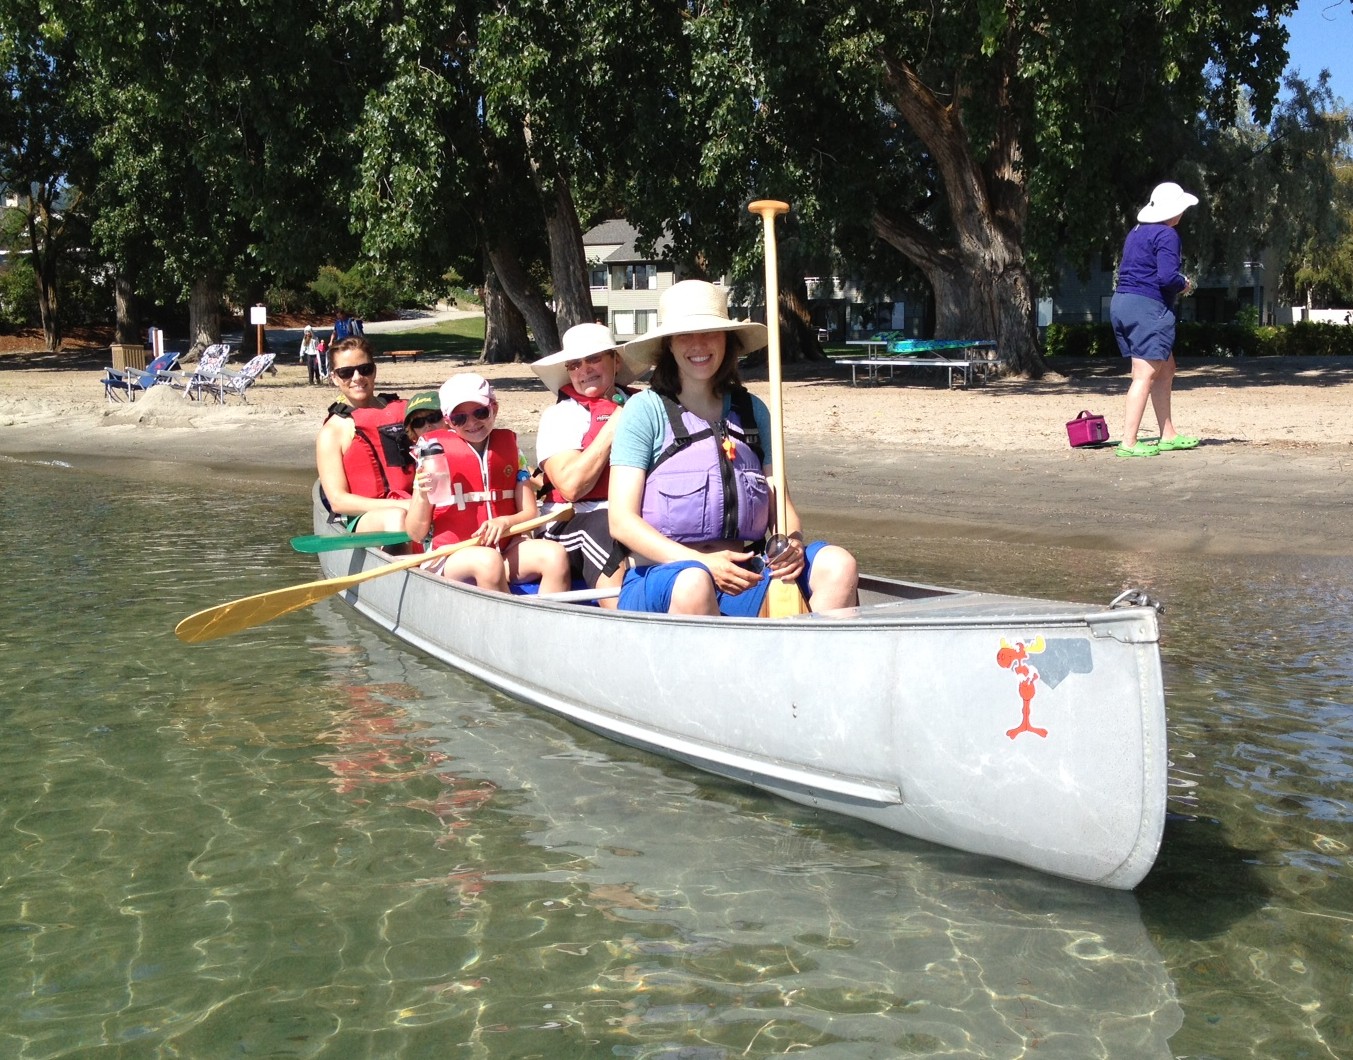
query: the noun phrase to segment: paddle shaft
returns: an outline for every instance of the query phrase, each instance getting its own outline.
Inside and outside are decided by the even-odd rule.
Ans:
[[[767,320],[769,400],[771,436],[771,451],[774,455],[771,478],[775,499],[775,532],[787,536],[788,508],[784,427],[778,293],[778,263],[775,230],[776,217],[789,211],[789,204],[776,200],[757,200],[748,205],[749,212],[762,217],[764,236],[765,294]],[[772,577],[762,611],[769,617],[785,617],[806,612],[807,607],[797,584]]]
[[[786,534],[787,506],[782,387],[782,375],[778,299],[778,264],[775,231],[775,219],[789,211],[789,204],[776,200],[757,200],[748,205],[749,212],[762,217],[764,237],[765,298],[767,319],[769,402],[771,433],[771,450],[774,455],[772,480],[775,496],[775,528],[777,533]]]
[[[257,626],[378,577],[409,569],[478,544],[478,538],[473,538],[392,562],[350,575],[295,585],[221,604],[185,618],[175,628],[176,636],[188,643],[200,643]],[[508,535],[519,535],[571,514],[571,507],[518,523],[509,528]]]

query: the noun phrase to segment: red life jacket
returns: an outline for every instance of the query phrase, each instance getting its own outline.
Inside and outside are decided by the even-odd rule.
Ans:
[[[382,407],[353,408],[340,401],[330,406],[329,415],[347,416],[353,420],[355,428],[354,439],[342,456],[349,491],[360,496],[375,498],[411,497],[415,464],[410,452],[404,425],[406,402],[392,393],[377,396],[386,401]]]
[[[637,392],[634,388],[626,387],[619,388],[617,393],[609,397],[601,396],[590,398],[580,393],[569,383],[560,388],[560,400],[571,399],[586,408],[590,416],[590,423],[580,442],[579,449],[584,450],[599,433],[616,409],[623,403],[612,400],[616,396],[631,396]],[[604,500],[608,497],[609,475],[609,462],[592,488],[584,495],[574,500]],[[549,495],[551,501],[564,504],[569,500],[556,488],[552,488]]]
[[[507,429],[495,429],[490,432],[483,456],[451,430],[443,429],[425,432],[422,439],[439,442],[444,450],[450,474],[450,485],[457,498],[456,504],[434,507],[432,515],[433,548],[469,539],[489,518],[517,513],[516,488],[520,461],[516,435]]]

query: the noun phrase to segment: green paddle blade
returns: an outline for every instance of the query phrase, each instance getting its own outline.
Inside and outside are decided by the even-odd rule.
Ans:
[[[297,536],[290,539],[293,549],[302,553],[313,553],[409,543],[408,535],[400,531]]]

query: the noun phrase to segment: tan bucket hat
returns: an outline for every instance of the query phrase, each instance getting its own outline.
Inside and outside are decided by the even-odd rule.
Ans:
[[[595,323],[582,323],[569,328],[562,337],[563,349],[534,361],[530,366],[550,390],[556,393],[569,381],[565,362],[584,359],[595,354],[614,350],[620,354],[615,381],[618,386],[625,386],[635,381],[648,369],[649,364],[636,360],[614,340],[607,325]]]
[[[663,347],[663,340],[674,335],[725,331],[734,337],[729,349],[736,356],[742,356],[767,345],[767,328],[762,324],[750,321],[733,321],[728,318],[728,292],[705,281],[697,280],[683,280],[664,291],[659,300],[657,327],[625,345],[621,353],[638,364],[655,365]]]

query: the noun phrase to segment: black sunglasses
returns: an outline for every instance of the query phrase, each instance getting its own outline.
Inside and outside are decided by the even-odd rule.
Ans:
[[[426,413],[413,416],[408,422],[409,429],[422,429],[430,425],[442,422],[444,418],[441,413]]]
[[[471,415],[477,420],[482,422],[488,420],[492,413],[492,408],[488,406],[484,406],[475,409],[472,414],[459,413],[451,414],[448,418],[453,426],[460,427],[467,423]]]
[[[375,374],[376,366],[374,362],[369,361],[360,364],[333,368],[333,374],[342,380],[347,381],[353,378],[354,374],[359,374],[364,377],[370,377]]]

